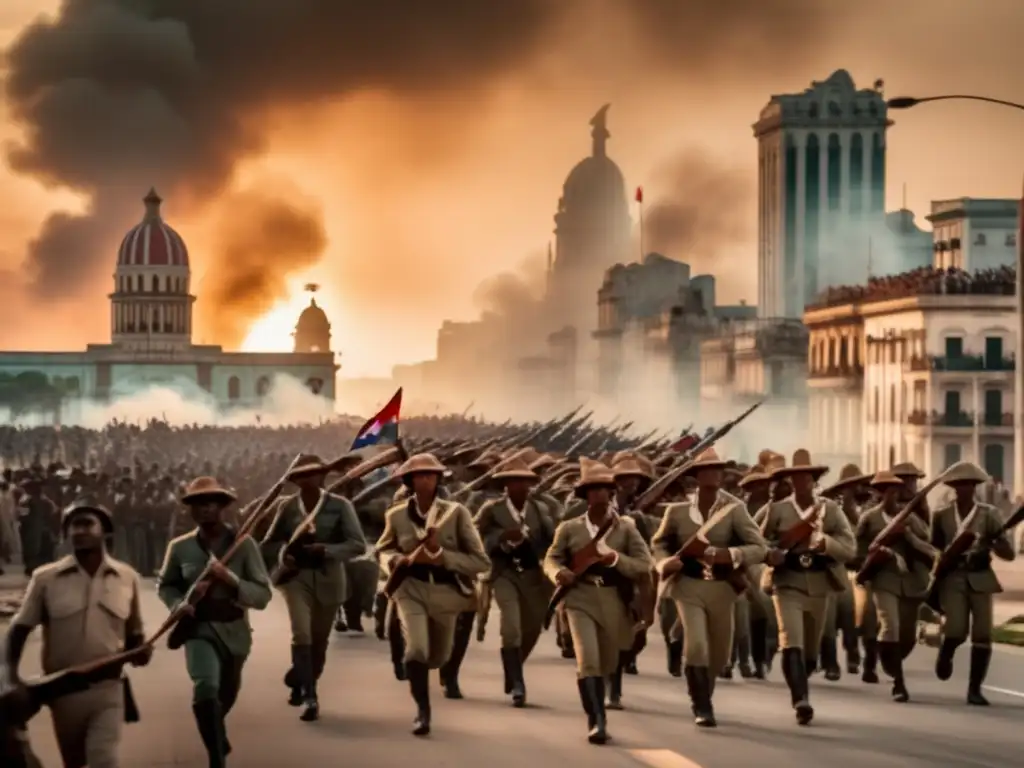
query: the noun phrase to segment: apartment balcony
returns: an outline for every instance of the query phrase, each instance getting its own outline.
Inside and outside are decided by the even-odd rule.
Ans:
[[[942,412],[934,411],[930,413],[920,410],[916,410],[909,413],[907,417],[907,423],[916,426],[944,427],[949,428],[970,428],[974,426],[975,422],[974,414],[965,411],[953,412]]]
[[[981,417],[980,424],[987,427],[1007,427],[1012,428],[1014,425],[1014,417],[1013,413],[987,413]]]
[[[945,356],[931,355],[912,357],[905,365],[910,371],[921,372],[929,371],[940,372],[967,372],[972,373],[997,372],[1012,372],[1015,368],[1015,360],[1011,357],[1002,357],[996,358],[978,355]]]
[[[809,372],[808,379],[825,379],[846,378],[863,377],[864,370],[862,365],[853,365],[846,364],[842,365],[834,365],[813,369]]]

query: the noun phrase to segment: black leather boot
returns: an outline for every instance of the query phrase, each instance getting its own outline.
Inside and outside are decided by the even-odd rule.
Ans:
[[[622,710],[622,689],[624,666],[624,654],[620,654],[619,662],[614,672],[608,677],[607,684],[607,708],[614,710]]]
[[[378,639],[382,641],[386,639],[387,633],[387,615],[388,599],[383,593],[379,593],[375,595],[374,606],[374,621],[375,633]]]
[[[967,699],[968,704],[976,706],[989,706],[989,702],[982,692],[982,686],[987,675],[992,653],[991,646],[982,646],[972,645],[970,655],[969,685]]]
[[[300,657],[302,652],[297,652],[297,646],[291,646],[291,668],[285,673],[284,682],[289,689],[289,694],[288,705],[295,707],[301,706],[303,702],[303,692],[298,670],[296,659]]]
[[[440,670],[441,681],[444,688],[444,696],[449,699],[460,699],[464,698],[459,685],[459,673],[467,651],[471,637],[473,623],[476,614],[471,612],[465,612],[460,614],[457,620],[452,649],[449,658]]]
[[[953,662],[955,653],[961,642],[948,639],[943,639],[940,647],[935,666],[935,673],[938,678],[943,681],[949,680],[952,676],[953,672]]]
[[[716,722],[713,710],[711,696],[711,676],[708,668],[687,666],[685,670],[685,675],[696,725],[700,727],[716,727]]]
[[[821,666],[823,670],[825,679],[832,682],[837,681],[841,679],[841,669],[838,662],[837,639],[835,636],[827,637],[823,637],[821,643],[820,652]]]
[[[879,656],[883,669],[893,680],[891,695],[894,701],[902,703],[909,701],[909,693],[906,687],[904,678],[902,653],[898,643],[894,642],[879,642],[878,646]]]
[[[407,678],[404,661],[405,649],[404,637],[402,633],[400,625],[397,621],[393,621],[388,627],[387,632],[387,636],[394,675],[397,681],[405,681]]]
[[[342,609],[347,627],[348,632],[358,635],[364,634],[365,630],[362,624],[362,614],[358,598],[352,598],[343,605]]]
[[[193,710],[195,719],[200,736],[208,755],[209,768],[223,768],[226,764],[226,741],[222,709],[219,701],[215,699],[209,699],[193,704]]]
[[[589,677],[582,680],[592,715],[592,723],[588,735],[588,741],[592,744],[602,745],[608,742],[607,721],[605,707],[605,680],[600,677]]]
[[[588,718],[588,730],[592,730],[595,726],[596,720],[596,715],[593,708],[588,687],[587,678],[577,678],[578,689],[582,706]]]
[[[307,723],[319,719],[319,710],[316,686],[316,677],[314,669],[313,650],[310,646],[293,646],[294,659],[293,663],[296,680],[300,684],[303,710],[299,718]]]
[[[410,687],[410,691],[417,708],[417,712],[412,733],[417,736],[425,736],[430,733],[431,725],[431,717],[429,671],[426,663],[417,661],[408,661],[405,665]]]
[[[669,674],[674,677],[681,677],[683,673],[682,668],[682,662],[683,644],[681,640],[671,641],[667,643],[667,666]]]
[[[756,619],[751,621],[750,635],[751,657],[753,664],[753,677],[757,679],[764,679],[766,675],[767,631],[768,622],[764,619]]]
[[[501,655],[502,663],[506,678],[511,687],[505,693],[511,693],[514,706],[518,708],[525,706],[526,700],[526,691],[523,672],[523,666],[520,648],[501,648]]]
[[[863,667],[861,677],[862,682],[869,684],[876,684],[880,681],[877,673],[878,655],[878,643],[876,639],[866,637],[862,640],[864,649]]]
[[[339,633],[347,633],[348,627],[345,616],[344,608],[339,608],[335,619],[334,630]]]
[[[814,712],[809,701],[809,686],[803,650],[799,649],[788,648],[782,650],[784,676],[791,693],[791,698],[798,724],[807,725],[813,720]]]
[[[743,679],[749,679],[755,677],[751,664],[752,639],[751,634],[737,639],[734,650],[736,660],[740,675]]]
[[[861,660],[860,651],[859,632],[854,628],[849,628],[843,629],[843,646],[845,654],[846,666],[848,674],[855,675],[859,673]]]

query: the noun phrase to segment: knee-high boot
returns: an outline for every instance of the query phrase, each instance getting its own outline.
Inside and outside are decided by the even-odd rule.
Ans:
[[[511,693],[514,706],[518,708],[526,705],[526,693],[521,648],[501,648],[501,657],[504,673],[508,686],[506,693]]]
[[[821,660],[821,666],[826,680],[833,682],[837,681],[841,679],[841,670],[838,659],[837,638],[834,634],[833,636],[823,636],[821,643],[819,656]]]
[[[303,692],[300,674],[297,664],[296,659],[301,657],[302,651],[296,648],[302,648],[293,645],[291,648],[291,666],[285,675],[284,680],[285,685],[289,688],[289,694],[288,705],[295,707],[301,706],[303,702]]]
[[[404,660],[405,650],[405,644],[399,621],[395,618],[390,623],[387,630],[387,636],[394,675],[398,681],[403,681],[407,679]]]
[[[405,665],[409,681],[411,694],[417,708],[417,712],[414,722],[413,735],[424,736],[430,734],[431,724],[431,713],[429,683],[429,670],[426,663],[418,661],[408,661]]]
[[[312,646],[293,646],[293,666],[295,674],[295,678],[299,685],[302,692],[302,703],[304,709],[299,718],[307,722],[317,720],[319,716],[314,655]]]
[[[791,694],[791,699],[796,715],[797,722],[801,725],[808,725],[813,718],[814,712],[809,701],[809,684],[803,649],[785,648],[782,654],[783,673]]]
[[[578,685],[584,709],[588,716],[588,741],[593,744],[604,744],[608,741],[606,712],[605,708],[605,680],[601,677],[589,677],[578,680]]]
[[[459,673],[467,651],[471,638],[473,622],[476,613],[464,612],[457,619],[451,654],[440,670],[440,677],[444,690],[445,697],[451,699],[462,699],[463,695],[459,685]]]
[[[861,675],[862,682],[870,684],[877,684],[879,680],[877,673],[877,666],[879,658],[878,643],[876,638],[872,637],[864,637],[862,641],[864,650],[862,674]]]
[[[967,700],[968,704],[979,706],[988,706],[989,702],[982,692],[982,687],[988,671],[992,653],[991,646],[972,645],[971,649],[968,693]]]
[[[220,702],[216,699],[206,699],[193,705],[194,716],[200,736],[208,755],[209,768],[224,768],[226,761],[226,741],[223,714]]]
[[[717,726],[712,705],[711,678],[710,671],[707,667],[700,667],[686,666],[685,673],[688,691],[691,701],[691,707],[695,720],[696,725],[703,727],[713,727]]]
[[[764,679],[766,675],[767,633],[768,625],[767,619],[756,619],[751,622],[750,642],[751,648],[751,656],[753,664],[753,676],[758,679]]]
[[[387,615],[388,599],[382,592],[375,595],[374,604],[374,618],[375,634],[379,640],[384,640],[387,635]]]
[[[879,658],[883,669],[893,680],[892,695],[893,700],[901,703],[909,701],[909,693],[906,688],[903,670],[903,658],[900,646],[897,642],[887,642],[878,643]]]
[[[682,670],[682,659],[683,643],[679,640],[671,640],[666,643],[667,651],[667,667],[669,674],[675,677],[681,677],[683,673]]]
[[[608,677],[607,684],[607,709],[623,710],[622,699],[623,672],[628,661],[629,652],[620,652],[619,659],[615,671]]]
[[[935,666],[935,673],[939,680],[945,681],[951,679],[953,672],[953,664],[955,653],[961,642],[944,638],[940,647]]]

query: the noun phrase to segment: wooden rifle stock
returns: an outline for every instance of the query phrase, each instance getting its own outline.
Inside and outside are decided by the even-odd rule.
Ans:
[[[777,548],[784,552],[788,552],[809,539],[813,534],[823,511],[823,501],[815,504],[811,513],[807,518],[803,518],[797,523],[783,531],[778,541]]]
[[[404,461],[409,456],[400,439],[395,445],[355,466],[327,488],[325,493],[329,494],[366,475],[387,465]],[[271,574],[271,582],[276,588],[285,585],[298,575],[299,569],[293,565],[289,566],[284,564],[284,558],[307,537],[313,534],[317,514],[322,506],[307,515],[293,533],[283,550],[281,560]]]
[[[617,522],[617,515],[609,514],[607,519],[601,525],[590,542],[573,555],[572,559],[571,570],[575,577],[579,578],[584,572],[594,565],[600,562],[603,556],[599,551],[599,545]],[[555,591],[550,599],[545,613],[543,625],[545,629],[549,628],[558,606],[572,588],[572,585],[557,585]]]
[[[427,521],[426,534],[414,551],[409,556],[401,556],[396,565],[391,568],[382,591],[389,600],[393,598],[398,589],[409,575],[409,569],[415,561],[426,549],[436,549],[436,538],[438,530],[447,519],[449,512],[444,517],[436,521]],[[456,577],[459,590],[468,596],[469,592],[472,588]],[[408,503],[414,503],[411,498]]]
[[[930,577],[925,601],[928,606],[941,615],[944,613],[939,598],[939,587],[942,581],[957,569],[962,560],[978,541],[978,536],[974,531],[965,530],[960,532],[935,560]],[[981,543],[981,550],[987,550],[1001,536],[1024,520],[1024,506],[1018,508],[1000,528],[995,537],[986,537]]]
[[[919,503],[926,498],[927,494],[942,481],[942,474],[918,491],[915,495],[889,522],[875,538],[869,547],[868,553],[855,578],[856,583],[862,586],[868,583],[876,576],[886,560],[885,550],[905,531],[907,520]]]

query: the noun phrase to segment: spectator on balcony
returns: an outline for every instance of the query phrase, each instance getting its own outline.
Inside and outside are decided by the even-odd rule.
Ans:
[[[815,304],[821,306],[860,302],[869,302],[923,295],[957,294],[980,295],[1015,295],[1015,269],[1009,265],[969,272],[953,267],[945,268],[923,267],[895,275],[870,277],[866,284],[828,287],[820,294]]]

